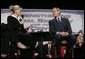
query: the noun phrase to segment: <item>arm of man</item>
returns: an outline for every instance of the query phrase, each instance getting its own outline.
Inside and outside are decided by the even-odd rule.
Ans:
[[[49,30],[51,33],[51,34],[55,35],[56,33],[55,29],[54,24],[51,19],[49,22]]]
[[[63,19],[65,23],[65,30],[67,31],[60,32],[56,32],[56,34],[59,34],[63,36],[67,36],[72,33],[71,26],[68,19],[64,18]]]
[[[67,25],[67,33],[70,34],[72,33],[72,31],[70,23],[68,19],[66,19]]]
[[[66,31],[65,32],[63,31],[64,32],[59,32],[59,34],[61,34],[63,36],[67,36],[72,33],[71,25],[70,24],[69,20],[65,18],[64,21],[65,19],[66,25],[66,29],[65,27]]]

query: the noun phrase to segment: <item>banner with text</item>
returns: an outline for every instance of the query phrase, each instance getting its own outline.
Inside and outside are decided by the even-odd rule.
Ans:
[[[33,32],[41,31],[48,32],[49,30],[49,20],[52,20],[54,18],[50,9],[25,9],[23,10],[24,20],[23,18],[24,22],[24,28],[28,27],[29,25],[30,24],[31,24],[31,28],[30,26],[29,30],[26,31],[31,32],[35,31]],[[61,10],[62,14],[61,13],[62,17],[68,18],[72,28],[72,30],[75,34],[76,33],[80,30],[82,30],[84,33],[84,10]],[[7,23],[7,16],[10,15],[10,11],[7,9],[1,9],[1,23]]]

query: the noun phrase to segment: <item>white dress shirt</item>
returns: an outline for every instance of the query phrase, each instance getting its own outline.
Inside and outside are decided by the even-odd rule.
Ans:
[[[57,16],[59,17],[56,17],[56,19],[61,21],[61,16]]]

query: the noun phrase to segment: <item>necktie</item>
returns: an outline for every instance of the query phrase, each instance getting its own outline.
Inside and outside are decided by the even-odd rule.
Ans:
[[[61,22],[59,18],[57,19],[58,23],[62,23]]]
[[[62,29],[61,24],[61,22],[58,17],[57,20],[59,26],[57,26],[61,29],[60,30]]]

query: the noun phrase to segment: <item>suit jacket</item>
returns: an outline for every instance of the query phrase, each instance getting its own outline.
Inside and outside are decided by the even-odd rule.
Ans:
[[[12,16],[8,16],[7,19],[8,27],[10,31],[11,35],[9,36],[11,36],[11,40],[14,44],[18,41],[19,41],[18,37],[19,37],[20,32],[25,32],[26,31],[23,26],[24,25],[19,23],[19,22],[16,18]]]
[[[21,25],[18,20],[12,16],[8,16],[7,21],[9,28],[11,31],[24,31],[25,30],[22,23]]]
[[[70,35],[72,32],[71,27],[68,19],[64,18],[61,18],[62,24],[62,31],[60,32],[64,31],[69,33]],[[49,21],[49,29],[52,34],[55,35],[58,30],[56,30],[56,24],[55,26],[56,19],[53,19]]]
[[[34,38],[30,35],[21,33],[19,32],[26,32],[26,31],[23,26],[23,24],[20,24],[18,20],[12,16],[8,16],[7,20],[9,28],[10,28],[11,34],[10,36],[12,36],[12,42],[15,44],[19,41],[23,43],[24,45],[28,46],[28,45],[32,47],[30,48],[34,48],[34,44],[35,45],[33,40],[31,39]]]

